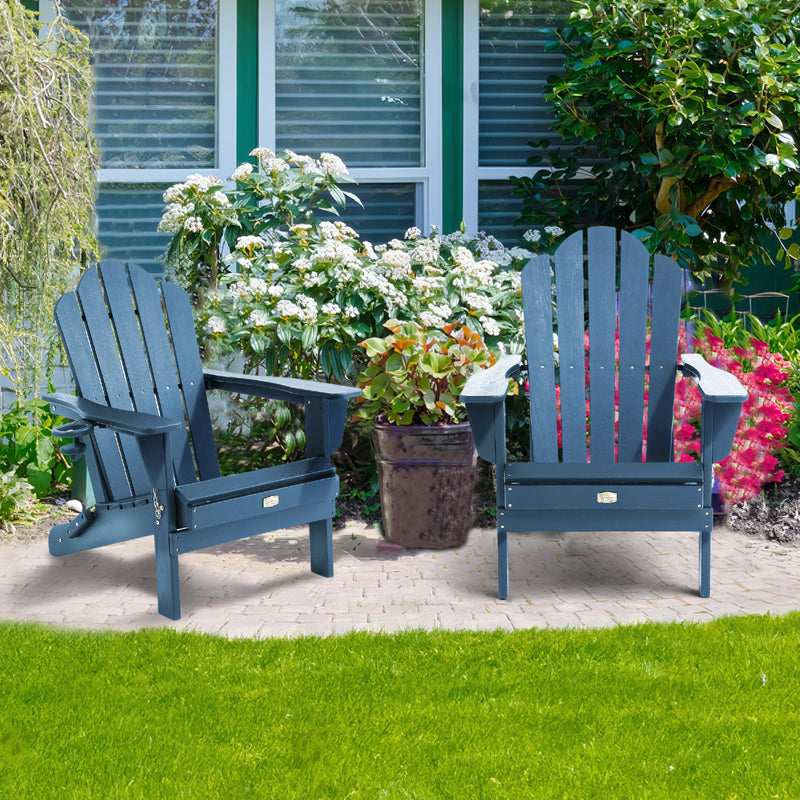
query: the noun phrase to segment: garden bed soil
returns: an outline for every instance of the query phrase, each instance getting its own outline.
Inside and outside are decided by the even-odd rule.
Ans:
[[[791,478],[780,483],[769,485],[757,498],[734,505],[730,510],[728,516],[728,523],[732,529],[741,531],[749,535],[788,544],[800,545],[800,478]]]

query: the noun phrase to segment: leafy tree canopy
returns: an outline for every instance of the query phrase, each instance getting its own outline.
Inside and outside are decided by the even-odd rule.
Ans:
[[[533,156],[529,162],[544,167],[532,178],[517,178],[515,192],[524,198],[523,221],[537,224],[555,222],[567,229],[586,223],[603,223],[634,231],[653,252],[667,252],[700,274],[721,273],[723,285],[730,286],[741,266],[766,257],[769,236],[786,235],[784,205],[792,198],[800,170],[797,141],[800,129],[800,4],[791,0],[619,0],[613,2],[575,1],[569,20],[550,47],[564,52],[564,73],[550,77],[547,98],[556,112],[553,128],[575,147]]]

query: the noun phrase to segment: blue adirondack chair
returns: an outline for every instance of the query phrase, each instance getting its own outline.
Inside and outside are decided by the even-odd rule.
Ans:
[[[522,270],[525,338],[530,389],[531,459],[527,463],[506,461],[505,406],[509,378],[520,376],[520,356],[503,356],[493,367],[470,379],[462,393],[479,455],[496,466],[499,598],[508,597],[508,532],[650,530],[697,531],[700,536],[700,596],[710,593],[710,551],[712,524],[712,465],[729,455],[746,393],[734,376],[708,365],[700,355],[687,353],[677,360],[683,273],[674,260],[661,255],[652,260],[641,242],[630,234],[597,226],[567,237],[553,256],[535,256]],[[678,373],[695,379],[702,397],[701,461],[692,463],[674,462],[673,420],[675,383]],[[588,420],[590,425],[588,441],[585,330],[589,333]],[[554,311],[553,280],[558,339],[558,362],[553,349]],[[615,428],[615,383],[619,389],[618,432]],[[615,334],[619,332],[619,369],[615,369]],[[647,421],[646,461],[642,460],[645,412]],[[556,434],[559,416],[563,435],[560,448]],[[648,329],[651,343],[650,358],[645,359]],[[645,409],[644,394],[647,379],[650,398]],[[556,384],[560,385],[560,404],[556,399]]]
[[[342,439],[348,400],[360,394],[358,389],[303,380],[245,375],[202,369],[188,295],[173,283],[157,282],[138,266],[106,261],[84,273],[75,292],[66,293],[56,304],[55,315],[79,395],[45,394],[54,411],[74,421],[54,430],[53,435],[75,439],[61,450],[74,459],[84,454],[97,502],[69,523],[55,526],[50,533],[50,553],[59,556],[144,536],[154,536],[159,613],[171,619],[180,619],[178,554],[298,524],[310,524],[311,571],[328,578],[333,574],[332,519],[339,482],[330,458]],[[223,390],[304,405],[307,451],[305,460],[240,474],[221,476],[205,391],[211,389]]]

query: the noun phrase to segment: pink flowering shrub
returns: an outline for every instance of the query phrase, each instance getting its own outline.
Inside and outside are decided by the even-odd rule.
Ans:
[[[768,344],[751,337],[749,349],[736,346],[730,349],[706,327],[694,340],[694,350],[702,355],[709,363],[733,374],[741,383],[750,396],[743,407],[731,455],[716,466],[716,473],[723,496],[731,502],[738,502],[756,496],[766,483],[782,481],[784,474],[775,455],[786,444],[787,426],[794,404],[794,399],[786,386],[790,373],[790,363],[779,354],[769,352]],[[701,400],[699,392],[693,380],[679,377],[676,387],[675,422],[675,448],[677,461],[697,460],[700,453],[700,422]],[[686,351],[686,333],[682,328],[680,353]]]
[[[787,387],[791,366],[783,356],[769,351],[767,344],[753,337],[749,339],[750,349],[737,346],[729,348],[708,327],[696,334],[691,348],[687,347],[685,327],[681,326],[679,353],[695,350],[712,365],[730,372],[740,381],[749,396],[743,407],[739,425],[730,456],[716,465],[715,470],[722,494],[729,502],[738,502],[756,496],[766,483],[782,481],[784,475],[775,454],[786,445],[789,422],[795,401]],[[674,437],[676,461],[700,460],[701,397],[694,380],[679,376],[676,385]],[[586,402],[587,438],[590,442],[589,372],[588,368],[589,336],[585,335],[587,397]],[[646,412],[643,427],[643,458],[646,458],[647,423]],[[558,448],[562,446],[561,421],[558,417]],[[560,387],[556,386],[556,402],[560,409]],[[615,406],[619,404],[618,381],[615,390]],[[648,400],[647,383],[644,392],[645,412]],[[616,358],[619,359],[619,341],[617,336]],[[649,338],[647,350],[649,360]]]

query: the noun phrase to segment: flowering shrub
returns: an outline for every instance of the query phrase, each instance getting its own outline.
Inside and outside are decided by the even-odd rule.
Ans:
[[[787,424],[794,410],[794,399],[786,385],[791,366],[780,354],[770,352],[767,344],[752,337],[747,348],[735,346],[731,349],[707,327],[695,337],[695,348],[709,363],[733,374],[743,385],[749,396],[743,408],[731,455],[716,466],[716,473],[723,495],[732,502],[746,500],[758,494],[766,483],[780,481],[785,477],[775,454],[786,445]],[[693,380],[681,379],[677,382],[675,429],[676,456],[678,460],[695,460],[700,454],[700,394]],[[685,345],[685,330],[681,336]]]
[[[238,166],[231,177],[236,183],[236,190],[224,189],[222,180],[212,176],[190,175],[185,182],[173,185],[165,191],[163,198],[166,205],[158,230],[174,234],[165,254],[166,265],[173,278],[203,301],[206,288],[217,290],[220,275],[226,268],[223,264],[223,252],[234,250],[242,238],[253,246],[280,235],[279,228],[312,221],[314,208],[337,213],[331,200],[343,207],[347,197],[359,202],[356,196],[343,190],[340,185],[352,182],[342,161],[336,155],[324,153],[317,159],[287,151],[277,154],[266,148],[256,148],[249,154],[257,160],[257,166],[247,162]]]

